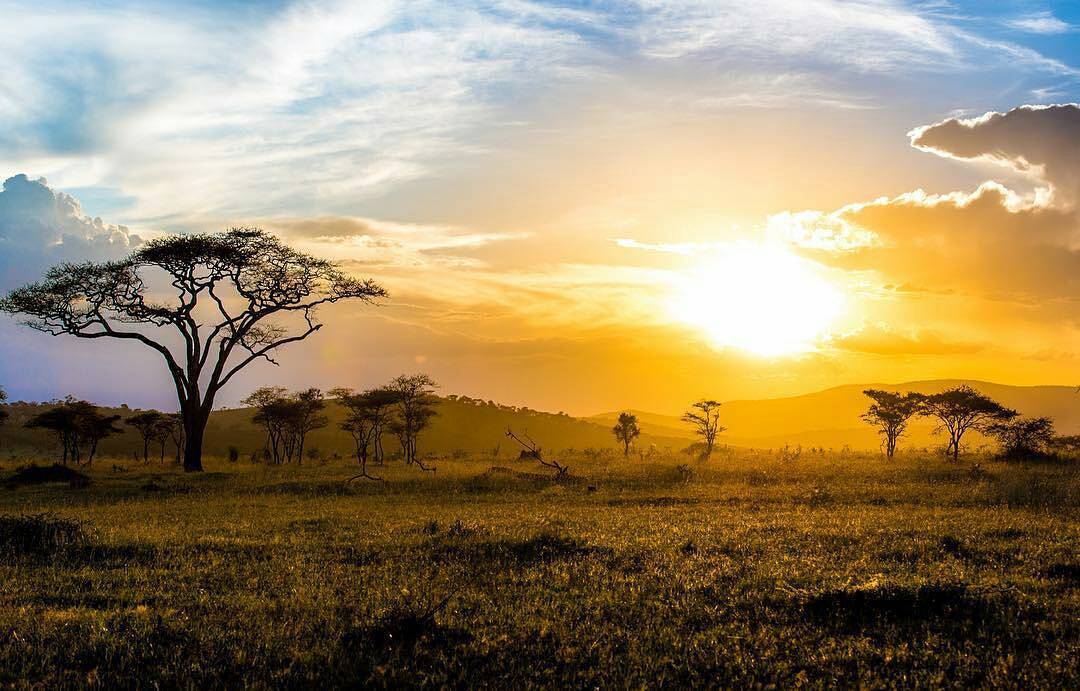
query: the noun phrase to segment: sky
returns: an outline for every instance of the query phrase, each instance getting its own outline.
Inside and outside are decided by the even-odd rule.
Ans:
[[[966,377],[1021,385],[1080,382],[1080,272],[1080,5],[1072,2],[933,2],[810,0],[580,2],[498,0],[491,2],[0,2],[0,181],[0,289],[16,288],[58,261],[121,257],[150,237],[255,224],[389,288],[391,299],[379,307],[342,304],[324,310],[325,330],[233,383],[221,399],[234,404],[258,384],[365,388],[403,372],[427,371],[449,392],[580,415],[627,407],[671,413],[704,396],[725,400],[793,395],[841,384]],[[170,384],[153,354],[133,346],[55,339],[0,317],[0,382],[14,399],[45,400],[71,394],[103,402],[170,407]]]

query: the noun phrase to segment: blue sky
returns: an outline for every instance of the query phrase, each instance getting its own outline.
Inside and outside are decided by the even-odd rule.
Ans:
[[[499,2],[229,3],[0,3],[0,34],[8,48],[0,96],[0,157],[16,172],[45,176],[57,187],[79,190],[89,211],[134,225],[197,226],[227,216],[328,213],[405,216],[395,190],[437,208],[460,190],[434,190],[423,181],[451,175],[469,185],[499,168],[505,156],[546,143],[571,122],[582,139],[597,133],[580,122],[591,117],[601,132],[629,110],[642,120],[696,103],[698,125],[752,109],[799,109],[812,121],[844,108],[872,109],[883,130],[941,118],[958,109],[980,112],[1026,103],[1076,101],[1079,10],[1075,3],[840,1],[556,3],[511,0]],[[464,221],[485,223],[484,209]]]

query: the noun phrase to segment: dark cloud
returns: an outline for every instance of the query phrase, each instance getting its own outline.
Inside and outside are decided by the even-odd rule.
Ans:
[[[1067,104],[1048,106],[1022,106],[1004,113],[991,112],[974,119],[950,119],[914,130],[910,136],[915,147],[941,155],[962,159],[988,159],[1034,175],[1052,187],[1063,203],[1073,204],[1080,198],[1080,104]]]

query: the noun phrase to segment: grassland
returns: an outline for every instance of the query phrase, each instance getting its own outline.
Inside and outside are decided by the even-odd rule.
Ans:
[[[144,687],[285,686],[728,686],[969,686],[1075,688],[1080,684],[1080,472],[1076,463],[1010,466],[981,459],[981,467],[908,456],[891,465],[872,455],[779,455],[743,452],[723,454],[709,462],[570,459],[577,482],[558,484],[530,476],[488,472],[489,459],[444,460],[435,476],[394,465],[379,470],[388,482],[343,483],[353,472],[346,463],[280,468],[216,461],[200,476],[103,458],[85,489],[53,484],[0,489],[0,513],[12,516],[43,514],[80,523],[30,551],[21,540],[44,523],[16,520],[0,530],[0,679],[3,685]],[[8,461],[0,478],[10,477],[15,464]]]

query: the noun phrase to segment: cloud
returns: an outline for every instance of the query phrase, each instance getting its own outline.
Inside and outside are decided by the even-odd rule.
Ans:
[[[239,7],[230,3],[140,4],[124,0],[91,6],[77,3],[10,3],[0,33],[7,57],[0,86],[0,157],[16,169],[32,170],[65,187],[110,185],[136,200],[126,220],[136,225],[202,227],[236,215],[383,214],[372,207],[391,192],[430,179],[447,180],[474,161],[493,158],[595,107],[619,111],[620,95],[657,94],[649,109],[662,113],[665,103],[688,103],[679,116],[715,120],[718,111],[750,108],[845,109],[877,107],[884,81],[870,86],[863,75],[917,70],[950,75],[1003,61],[1061,75],[1072,69],[1025,48],[990,42],[958,29],[959,21],[929,4],[882,0],[641,1],[618,7],[603,3],[566,7],[526,0],[445,3],[432,0],[317,0]]]
[[[711,53],[771,56],[809,57],[867,72],[889,71],[899,67],[940,67],[959,58],[958,48],[949,30],[933,18],[892,2],[840,2],[836,0],[762,0],[755,2],[688,0],[647,0],[638,3],[647,18],[637,30],[644,52],[651,56],[672,59],[695,54]]]
[[[1071,29],[1070,25],[1056,17],[1050,11],[1042,11],[1006,20],[1004,25],[1019,31],[1038,34],[1058,34],[1067,32]]]
[[[951,118],[935,124],[917,128],[910,133],[911,142],[916,148],[943,156],[964,160],[989,160],[1027,174],[1050,186],[1063,203],[1075,203],[1080,196],[1080,104],[1044,106],[1022,106],[1004,113],[990,112],[973,119]]]
[[[981,352],[985,346],[976,343],[951,340],[938,333],[931,331],[916,330],[909,333],[899,332],[881,324],[864,327],[852,333],[839,336],[829,341],[828,345],[836,349],[874,355],[895,356],[905,356],[963,355]]]
[[[1076,320],[1080,303],[1080,221],[1076,208],[1080,185],[1080,106],[1065,105],[1048,107],[1024,106],[1005,113],[992,112],[972,119],[953,118],[912,131],[911,144],[921,150],[962,161],[989,161],[1033,177],[1037,186],[1033,192],[1022,193],[990,180],[970,192],[928,193],[921,190],[845,206],[829,213],[809,212],[778,214],[766,226],[778,228],[795,245],[836,269],[877,276],[893,300],[921,300],[920,295],[965,296],[970,299],[1013,304],[1014,316],[1036,312],[1045,320]]]
[[[4,287],[9,288],[13,282],[29,279],[45,265],[65,260],[74,261],[120,257],[142,241],[125,226],[106,224],[99,218],[91,218],[83,214],[79,201],[70,195],[50,188],[44,178],[33,180],[21,173],[5,180],[0,195],[0,267],[4,274]]]

